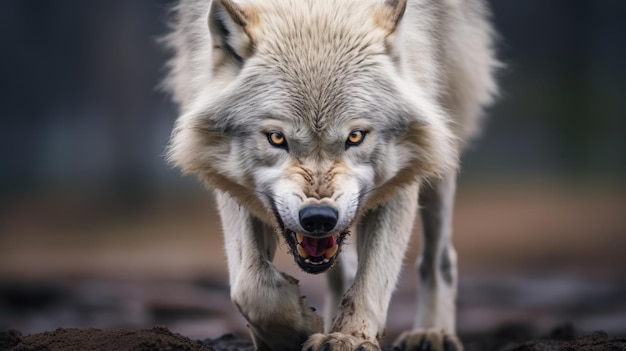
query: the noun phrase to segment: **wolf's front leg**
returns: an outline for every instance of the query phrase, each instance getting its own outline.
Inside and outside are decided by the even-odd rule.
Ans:
[[[343,297],[329,334],[315,334],[303,345],[303,350],[322,351],[354,351],[379,350],[379,340],[383,337],[385,323],[389,302],[401,269],[402,262],[410,237],[417,208],[418,184],[405,188],[388,203],[365,214],[358,228],[357,248],[358,256],[358,269],[353,283]]]
[[[403,333],[396,342],[396,346],[402,351],[418,350],[433,351],[462,351],[462,346],[455,333],[455,305],[457,286],[457,276],[456,253],[452,245],[452,217],[456,184],[456,177],[454,173],[440,179],[424,185],[420,192],[421,213],[423,229],[422,251],[417,264],[420,283],[420,292],[418,296],[418,309],[413,330]]]
[[[228,263],[231,292],[231,299],[249,323],[256,349],[278,351],[299,349],[309,336],[323,330],[323,323],[321,317],[314,313],[300,294],[297,280],[277,270],[271,262],[277,245],[277,239],[272,229],[254,217],[234,199],[225,194],[218,194],[217,199],[223,226]]]

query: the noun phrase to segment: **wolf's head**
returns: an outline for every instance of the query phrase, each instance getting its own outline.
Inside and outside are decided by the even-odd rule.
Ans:
[[[212,40],[212,57],[193,57],[192,60],[212,60],[212,78],[178,120],[170,146],[170,158],[185,171],[197,173],[212,187],[230,194],[259,217],[278,226],[285,237],[299,266],[311,274],[327,270],[334,263],[344,237],[359,214],[383,203],[405,186],[453,169],[456,162],[455,144],[444,115],[429,93],[420,88],[415,77],[404,75],[408,69],[401,59],[397,29],[407,2],[400,0],[377,1],[349,0],[282,0],[235,2],[231,0],[212,0],[208,16],[207,40]]]

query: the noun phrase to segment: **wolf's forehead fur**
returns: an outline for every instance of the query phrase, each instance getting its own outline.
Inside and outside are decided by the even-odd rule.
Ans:
[[[318,134],[330,126],[346,124],[351,119],[364,117],[363,113],[370,113],[374,107],[386,105],[376,102],[380,98],[369,94],[376,89],[371,85],[382,86],[389,85],[387,91],[393,90],[386,74],[379,72],[388,62],[385,45],[386,33],[375,26],[372,8],[363,2],[351,1],[327,1],[321,6],[305,0],[306,6],[292,4],[293,1],[270,1],[256,7],[258,22],[251,32],[255,52],[244,70],[250,76],[272,77],[273,81],[262,84],[258,88],[266,94],[275,94],[272,98],[281,97],[290,117],[295,118]]]
[[[376,14],[373,4],[379,4],[379,1],[353,0],[256,0],[244,2],[246,7],[253,9],[256,15],[254,16],[266,37],[281,38],[283,42],[295,42],[301,40],[312,46],[306,47],[311,49],[325,42],[335,45],[342,40],[348,46],[359,44],[354,40],[372,39],[377,40],[377,35],[385,35],[384,30],[378,31],[371,31],[375,25]]]
[[[373,7],[366,1],[343,1],[329,0],[318,2],[314,0],[304,0],[304,7],[301,1],[288,0],[284,1],[275,1],[263,2],[258,11],[258,21],[259,33],[262,41],[256,49],[259,54],[272,53],[286,59],[297,55],[310,62],[302,61],[310,66],[324,66],[320,59],[342,58],[345,63],[357,57],[359,53],[366,54],[366,48],[382,51],[386,32],[375,25]]]

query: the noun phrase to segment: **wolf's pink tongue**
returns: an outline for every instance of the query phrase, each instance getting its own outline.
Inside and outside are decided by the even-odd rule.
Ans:
[[[301,245],[310,256],[317,257],[323,256],[327,249],[332,248],[335,244],[335,237],[331,236],[319,239],[312,238],[310,237],[304,236],[303,241],[302,239]]]

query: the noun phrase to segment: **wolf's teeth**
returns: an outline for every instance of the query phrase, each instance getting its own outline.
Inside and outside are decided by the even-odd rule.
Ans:
[[[328,259],[332,258],[336,253],[340,245],[336,244],[334,246],[327,250],[326,251],[324,256]]]
[[[309,255],[308,254],[303,247],[299,244],[298,243],[297,248],[298,254],[303,258],[305,259],[308,258]]]
[[[304,235],[303,237],[303,234],[297,233],[296,233],[296,236],[298,243],[302,243]]]

